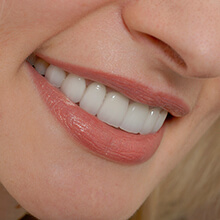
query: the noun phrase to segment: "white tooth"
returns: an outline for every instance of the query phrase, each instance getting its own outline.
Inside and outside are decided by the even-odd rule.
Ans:
[[[150,108],[149,114],[148,114],[147,118],[146,118],[143,126],[140,132],[141,134],[145,134],[152,133],[153,131],[153,127],[154,127],[157,120],[159,116],[160,112],[161,109],[159,108]]]
[[[86,83],[85,79],[77,76],[73,74],[69,74],[63,82],[61,86],[61,90],[69,99],[75,103],[78,103],[81,99],[85,91],[86,87]]]
[[[35,61],[34,65],[36,70],[36,71],[42,75],[45,75],[45,73],[49,65],[48,63],[43,60],[39,58]]]
[[[103,85],[95,82],[91,84],[90,84],[86,90],[81,101],[80,102],[79,106],[83,109],[89,113],[93,115],[95,115],[99,112],[98,111],[102,104],[106,94],[106,87]]]
[[[121,94],[116,92],[109,92],[106,96],[106,97],[97,115],[98,118],[104,122],[115,127],[119,127],[127,111],[128,107],[129,100]]]
[[[149,108],[147,105],[143,105],[143,104],[133,102],[128,106],[128,110],[122,123],[120,127],[123,130],[134,133],[139,133],[149,112]]]
[[[163,110],[162,109],[157,120],[153,128],[152,132],[157,132],[162,126],[165,120],[168,113],[167,111]]]
[[[66,76],[65,72],[61,69],[55,66],[51,65],[47,68],[45,75],[45,76],[51,84],[58,88],[60,87],[62,83]]]

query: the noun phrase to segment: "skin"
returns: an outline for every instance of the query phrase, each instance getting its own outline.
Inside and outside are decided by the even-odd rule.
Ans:
[[[220,64],[219,60],[220,48],[220,2],[216,0],[208,0],[204,1],[192,0],[167,1],[129,0],[73,0],[34,0],[6,1],[0,0],[0,43],[1,47],[0,56],[1,75],[0,88],[0,182],[17,201],[27,210],[40,219],[127,219],[133,214],[157,185],[191,149],[213,122],[217,120],[220,114]],[[62,61],[111,73],[120,75],[147,84],[151,84],[154,89],[175,94],[189,105],[190,113],[183,117],[173,119],[167,122],[165,133],[161,145],[153,157],[147,162],[137,165],[125,165],[108,161],[90,153],[72,139],[50,113],[40,98],[24,66],[25,59],[34,51]],[[1,215],[6,214],[2,210]]]

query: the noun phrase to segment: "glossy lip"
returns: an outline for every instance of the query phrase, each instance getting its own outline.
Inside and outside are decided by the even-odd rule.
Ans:
[[[99,82],[123,94],[133,101],[139,102],[151,106],[155,107],[159,107],[167,111],[172,115],[176,117],[182,117],[190,112],[190,107],[181,99],[173,95],[165,93],[161,91],[154,91],[149,85],[145,85],[139,82],[137,82],[133,79],[128,79],[119,75],[112,75],[112,74],[100,71],[89,69],[82,67],[76,66],[72,64],[63,62],[49,57],[42,54],[37,53],[36,55],[44,60],[50,64],[54,65],[64,70],[69,73],[73,73],[77,75],[93,81]]]

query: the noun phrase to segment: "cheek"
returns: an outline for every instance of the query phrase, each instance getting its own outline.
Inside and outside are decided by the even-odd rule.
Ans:
[[[0,17],[1,19],[0,26],[1,24],[1,36],[0,41],[3,46],[2,50],[2,54],[7,54],[7,57],[2,57],[3,60],[10,58],[7,62],[11,62],[12,57],[20,65],[35,49],[48,39],[54,36],[60,32],[66,29],[97,8],[111,0],[82,1],[78,0],[71,1],[65,0],[64,1],[58,0],[53,1],[51,0],[36,0],[30,1],[26,0],[16,1],[10,0],[3,4]]]
[[[209,79],[208,79],[204,85],[202,90],[200,94],[200,99],[198,102],[198,107],[200,112],[204,112],[205,114],[202,119],[204,120],[208,120],[212,121],[217,119],[220,115],[220,77],[215,78]]]
[[[2,6],[2,17],[4,17],[4,23],[7,27],[7,29],[12,28],[16,28],[22,32],[23,30],[32,31],[35,27],[48,29],[52,30],[56,30],[59,28],[65,29],[69,25],[74,23],[78,19],[83,17],[97,8],[111,1],[112,0],[96,0],[92,1],[86,0],[87,1],[76,0],[72,1],[66,0],[36,0],[30,1],[26,0],[16,1],[10,0]],[[43,34],[42,30],[40,34]]]

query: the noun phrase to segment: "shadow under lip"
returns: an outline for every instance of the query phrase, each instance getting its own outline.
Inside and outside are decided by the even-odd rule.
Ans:
[[[36,220],[38,219],[34,217],[29,214],[26,214],[26,215],[19,219],[20,220]]]

